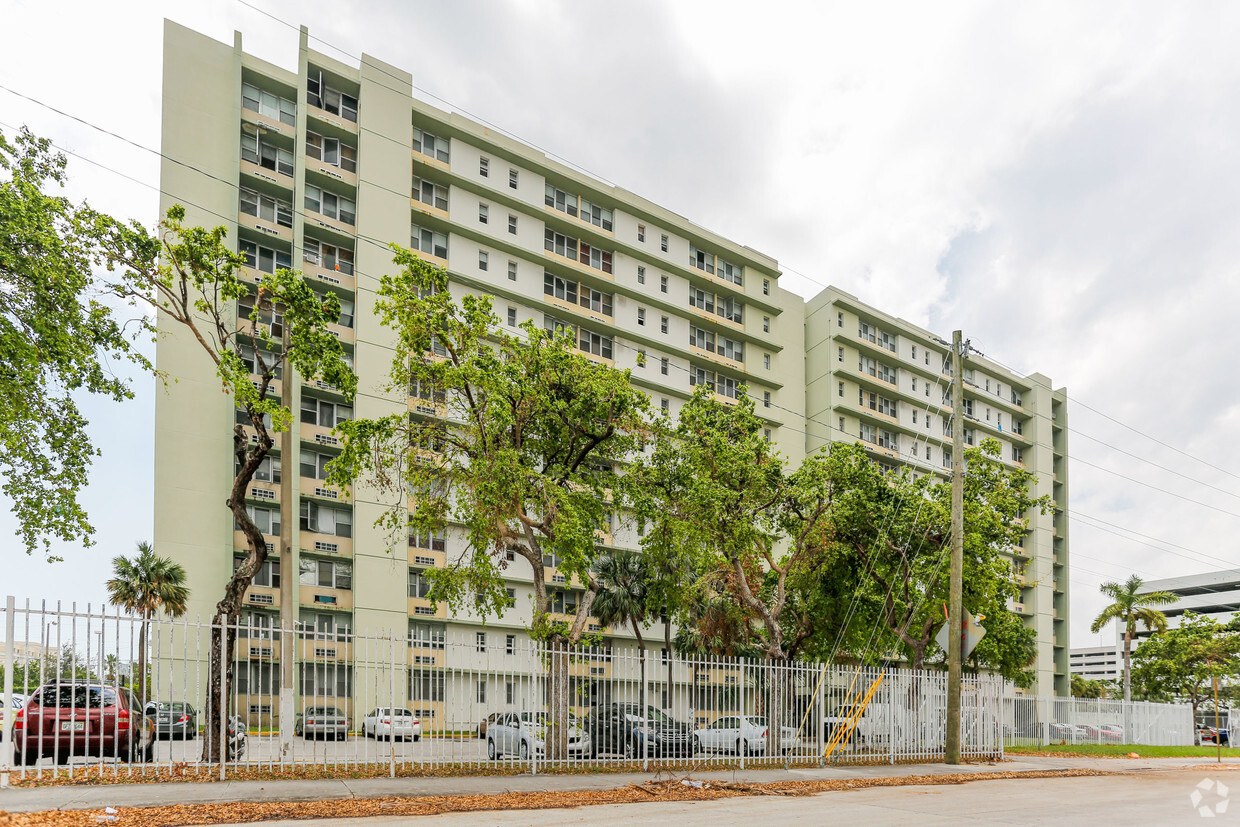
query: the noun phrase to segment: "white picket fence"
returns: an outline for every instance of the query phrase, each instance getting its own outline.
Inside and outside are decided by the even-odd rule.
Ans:
[[[1194,725],[1191,706],[1186,704],[1168,704],[1134,701],[1017,695],[1013,690],[1004,700],[1003,722],[1005,746],[1047,746],[1061,744],[1114,744],[1191,746],[1194,742]]]
[[[151,772],[234,774],[239,770],[286,771],[311,766],[393,774],[467,766],[504,766],[530,772],[595,765],[647,769],[658,766],[722,767],[821,765],[828,763],[941,761],[946,714],[946,673],[939,671],[829,665],[803,661],[781,664],[745,658],[666,656],[658,648],[644,656],[645,696],[642,692],[643,659],[631,645],[571,650],[565,670],[570,719],[567,754],[552,758],[544,738],[549,722],[549,650],[512,629],[479,629],[462,639],[448,639],[435,627],[417,623],[390,633],[357,634],[344,628],[302,628],[286,636],[269,625],[247,622],[236,625],[231,692],[217,721],[236,717],[245,749],[222,764],[203,761],[212,626],[204,622],[158,619],[147,623],[148,701],[162,706],[151,711],[157,729],[174,731],[157,741],[152,761],[124,761],[121,756],[77,756],[58,739],[36,745],[37,761],[14,766],[13,715],[6,713],[0,755],[0,781],[67,765],[70,774],[101,764],[115,777]],[[124,687],[137,668],[141,622],[113,608],[18,604],[10,597],[4,611],[5,651],[4,711],[54,677]],[[1191,723],[1176,706],[1136,704],[1128,720],[1104,703],[1021,697],[996,676],[965,676],[962,707],[962,752],[969,759],[998,759],[1006,744],[1061,741],[1059,724],[1070,724],[1066,741],[1077,743],[1094,727],[1125,720],[1140,743],[1179,743],[1181,725],[1191,741]],[[408,740],[386,739],[383,709],[407,710],[418,721]],[[292,660],[292,692],[282,678],[284,658]],[[28,732],[16,746],[32,756]],[[282,701],[292,716],[281,722]]]

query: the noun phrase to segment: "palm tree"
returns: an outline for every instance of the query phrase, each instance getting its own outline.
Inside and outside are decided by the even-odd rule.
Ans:
[[[1174,603],[1179,599],[1177,595],[1164,591],[1159,591],[1142,594],[1138,593],[1144,581],[1134,573],[1123,585],[1112,582],[1101,584],[1100,591],[1114,601],[1099,614],[1091,626],[1091,632],[1096,633],[1114,619],[1124,625],[1124,677],[1123,681],[1124,701],[1131,701],[1131,656],[1132,642],[1136,634],[1138,620],[1144,625],[1147,631],[1163,632],[1166,628],[1166,618],[1162,612],[1152,607]]]
[[[186,574],[182,566],[166,558],[157,556],[148,542],[138,542],[137,547],[138,554],[132,559],[117,555],[113,560],[114,576],[106,584],[112,602],[130,613],[141,616],[138,667],[136,684],[141,706],[145,709],[147,684],[146,675],[146,644],[148,622],[160,610],[175,618],[184,615],[189,591],[184,585]]]
[[[629,623],[634,630],[639,649],[640,677],[640,701],[643,717],[646,717],[646,653],[641,627],[647,616],[647,565],[642,553],[632,550],[621,549],[609,553],[600,558],[595,569],[595,575],[599,590],[590,610],[604,626]]]

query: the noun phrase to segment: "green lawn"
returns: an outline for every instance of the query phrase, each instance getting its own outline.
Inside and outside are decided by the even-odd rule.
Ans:
[[[1057,745],[1052,744],[1043,746],[1017,746],[1005,748],[1005,755],[1042,754],[1122,757],[1135,752],[1142,758],[1155,757],[1215,757],[1218,751],[1214,745],[1198,747],[1188,746],[1157,746],[1106,744]],[[1240,757],[1240,751],[1224,746],[1222,750],[1223,757]]]

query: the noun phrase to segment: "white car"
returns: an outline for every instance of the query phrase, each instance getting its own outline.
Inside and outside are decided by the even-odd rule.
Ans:
[[[724,716],[710,724],[694,731],[696,751],[740,753],[761,755],[766,752],[769,730],[766,718],[758,716]],[[783,727],[778,749],[784,753],[795,750],[798,744],[796,729],[791,727]]]
[[[541,756],[544,752],[545,737],[549,719],[547,712],[502,713],[487,728],[488,758],[493,761],[504,755],[516,755],[522,760],[528,760],[531,754]],[[590,741],[574,717],[570,716],[567,747],[570,757],[580,757],[589,753]]]
[[[421,722],[409,709],[393,708],[375,708],[362,721],[362,733],[365,737],[390,740],[394,738],[417,741],[421,739]]]

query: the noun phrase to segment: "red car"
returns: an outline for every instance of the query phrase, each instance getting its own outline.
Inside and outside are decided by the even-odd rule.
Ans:
[[[18,713],[14,722],[14,763],[32,765],[42,757],[52,757],[59,763],[66,764],[71,756],[116,757],[129,762],[151,762],[154,756],[154,724],[143,714],[136,698],[129,689],[85,681],[70,681],[46,684],[37,690]]]

